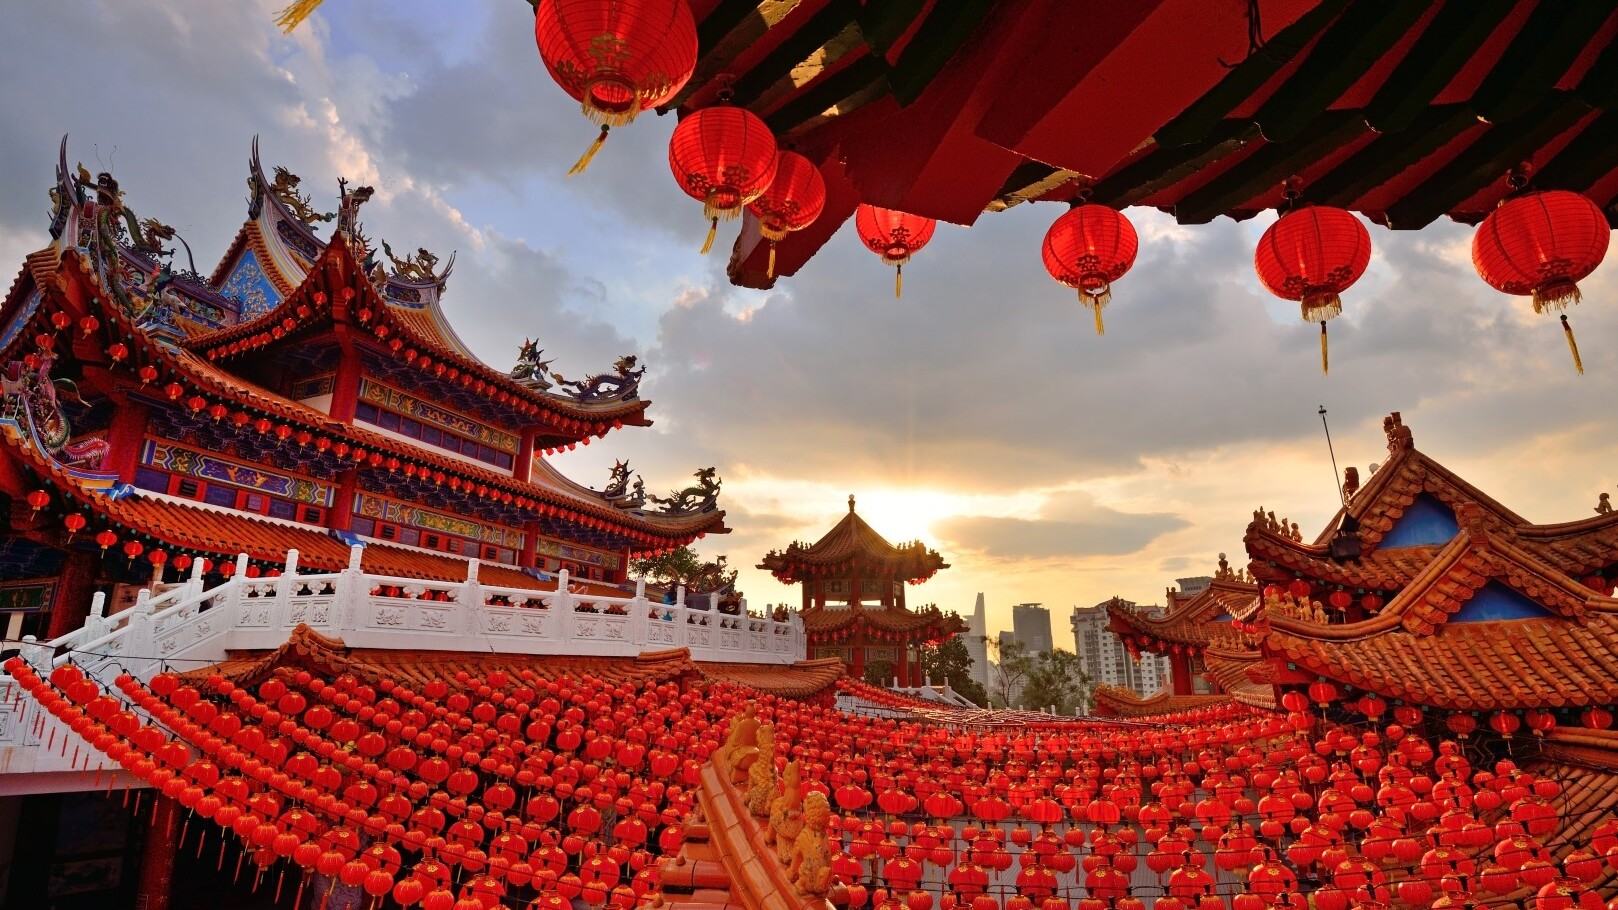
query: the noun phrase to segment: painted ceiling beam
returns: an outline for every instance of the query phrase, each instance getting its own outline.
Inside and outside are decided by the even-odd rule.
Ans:
[[[1533,10],[1527,21],[1473,95],[1471,106],[1480,118],[1491,123],[1506,123],[1527,114],[1560,80],[1603,24],[1614,12],[1610,3],[1579,2],[1575,3],[1542,3]]]
[[[1498,26],[1517,6],[1516,0],[1451,0],[1442,7],[1366,107],[1366,119],[1372,128],[1383,133],[1399,132],[1414,125],[1438,96],[1474,58]]]

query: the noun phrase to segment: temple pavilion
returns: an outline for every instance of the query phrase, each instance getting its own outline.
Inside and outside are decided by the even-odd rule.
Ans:
[[[564,478],[545,457],[623,428],[650,425],[634,355],[589,378],[563,383],[535,343],[525,345],[515,369],[496,369],[470,353],[439,306],[453,267],[424,249],[402,257],[366,236],[358,216],[371,188],[343,186],[336,213],[321,213],[285,167],[266,174],[253,141],[246,220],[208,276],[173,265],[173,231],[155,219],[138,220],[112,176],[70,171],[63,139],[48,246],[29,256],[0,306],[0,363],[5,364],[0,488],[10,505],[0,560],[6,638],[53,639],[81,626],[96,590],[108,595],[110,612],[129,606],[142,586],[159,592],[193,574],[217,582],[244,552],[248,574],[279,568],[291,548],[307,570],[341,570],[359,545],[363,570],[406,579],[464,579],[468,559],[481,561],[484,582],[529,589],[565,570],[579,590],[624,594],[630,556],[679,546],[725,527],[713,470],[668,500],[647,496],[623,464],[600,491]],[[324,240],[315,228],[335,221]]]
[[[848,513],[812,546],[796,541],[784,550],[770,551],[758,565],[784,584],[802,584],[802,617],[812,658],[837,657],[846,663],[855,677],[863,677],[868,667],[879,662],[891,668],[891,675],[902,686],[922,686],[920,647],[965,632],[965,623],[956,614],[944,614],[934,606],[912,611],[906,607],[906,587],[925,581],[948,566],[941,555],[918,540],[893,546],[857,514],[853,495],[849,496]]]

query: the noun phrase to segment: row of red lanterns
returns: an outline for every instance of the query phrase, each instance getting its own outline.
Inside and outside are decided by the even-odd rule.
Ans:
[[[611,126],[630,122],[639,112],[672,102],[693,74],[698,52],[695,22],[685,0],[651,0],[605,4],[595,0],[547,0],[536,9],[536,38],[542,58],[556,83],[581,103],[586,116],[602,124],[601,136],[573,172],[582,169]],[[682,119],[670,142],[670,163],[682,191],[703,202],[712,226],[704,252],[710,248],[719,219],[735,217],[751,203],[771,244],[770,276],[774,271],[774,241],[813,222],[825,202],[825,186],[813,164],[792,152],[778,152],[773,134],[758,116],[723,102]],[[1503,293],[1532,296],[1536,313],[1579,301],[1577,283],[1601,262],[1611,233],[1599,208],[1583,195],[1566,191],[1524,192],[1527,176],[1520,170],[1512,175],[1514,194],[1484,221],[1474,238],[1474,262],[1483,280]],[[1362,223],[1345,209],[1318,205],[1296,206],[1296,188],[1289,186],[1287,212],[1264,234],[1255,253],[1255,268],[1266,289],[1284,299],[1299,302],[1304,320],[1321,324],[1322,371],[1329,369],[1326,323],[1341,312],[1341,293],[1357,281],[1369,263],[1370,238]],[[1138,236],[1128,219],[1111,207],[1085,205],[1088,192],[1048,230],[1041,253],[1051,277],[1077,291],[1082,304],[1094,311],[1098,335],[1112,285],[1132,267],[1138,251]],[[861,242],[897,268],[896,295],[902,290],[902,265],[932,238],[934,219],[862,204],[854,219]],[[1576,367],[1583,372],[1576,344],[1565,316],[1561,319]]]

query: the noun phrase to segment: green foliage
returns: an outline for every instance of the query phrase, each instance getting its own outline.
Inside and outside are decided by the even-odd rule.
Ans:
[[[645,577],[651,584],[667,588],[683,585],[691,592],[708,592],[718,590],[735,582],[738,571],[726,566],[726,557],[722,555],[711,561],[704,561],[690,546],[683,546],[657,556],[633,559],[630,566],[632,574]]]
[[[892,662],[884,660],[867,661],[862,677],[865,682],[882,687],[886,687],[892,684],[894,673],[894,666]]]
[[[1080,658],[1072,652],[1057,649],[1032,655],[1032,666],[1028,674],[1019,701],[1022,707],[1031,710],[1039,710],[1055,706],[1059,714],[1071,716],[1076,708],[1088,705],[1094,682],[1083,669]]]
[[[921,658],[924,678],[937,682],[945,682],[958,693],[979,706],[987,706],[989,699],[986,689],[971,676],[973,661],[961,637],[956,635],[935,646],[921,648]]]

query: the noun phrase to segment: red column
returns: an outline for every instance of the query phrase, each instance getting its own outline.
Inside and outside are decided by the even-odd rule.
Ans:
[[[523,431],[513,470],[514,479],[526,482],[531,479],[532,466],[537,432],[536,428],[528,428]]]
[[[350,469],[339,474],[336,481],[332,506],[327,510],[326,525],[329,529],[346,531],[351,528],[355,497],[357,493],[357,471]]]
[[[333,420],[345,423],[352,422],[356,408],[360,378],[360,365],[359,358],[345,328],[340,326],[335,328],[341,350],[341,356],[335,373],[331,405],[328,413]]]
[[[155,817],[148,828],[141,861],[139,883],[134,906],[139,910],[168,910],[171,902],[174,860],[177,852],[178,820],[179,805],[171,799],[163,798],[155,808]]]
[[[1184,653],[1171,655],[1171,679],[1173,695],[1187,695],[1194,694],[1194,688],[1189,659]]]
[[[82,550],[70,550],[67,555],[51,604],[51,613],[47,641],[77,630],[82,627],[89,612],[99,560],[98,553]]]
[[[897,648],[898,656],[897,663],[893,675],[897,679],[900,686],[906,686],[910,684],[911,675],[909,661],[909,649],[907,645],[902,644]]]
[[[912,678],[911,685],[917,687],[921,686],[925,684],[924,673],[924,669],[922,664],[920,646],[916,646],[916,658],[912,665]]]
[[[148,406],[126,400],[114,408],[107,436],[109,453],[102,467],[103,471],[117,474],[121,482],[132,483],[139,463],[140,451],[144,441],[148,412]]]
[[[865,668],[865,649],[863,644],[857,644],[852,646],[852,656],[853,664],[850,671],[852,676],[857,679],[863,679]]]
[[[523,527],[523,544],[519,564],[525,567],[538,567],[537,546],[539,535],[539,525],[537,520],[528,520]]]

